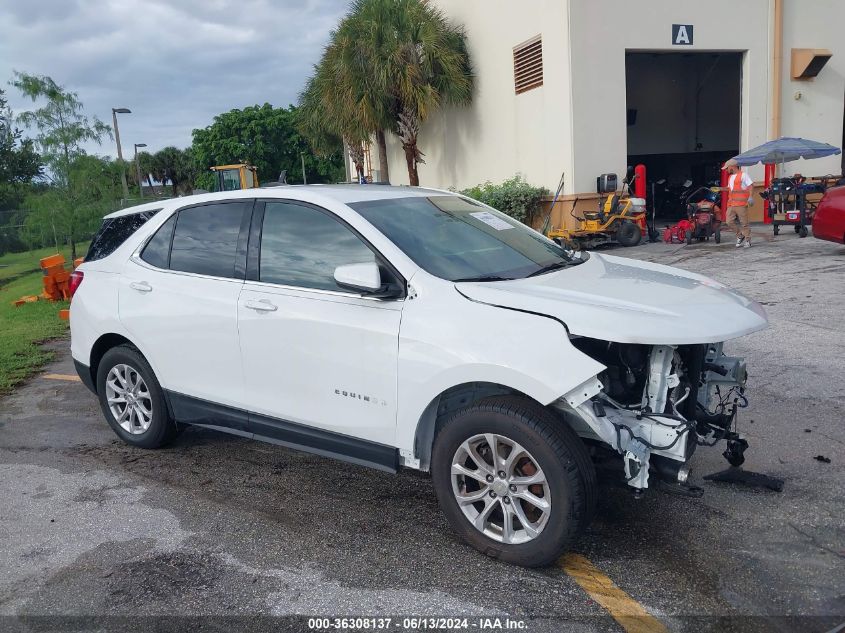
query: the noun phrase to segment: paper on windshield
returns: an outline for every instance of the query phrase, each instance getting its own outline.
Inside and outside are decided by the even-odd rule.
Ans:
[[[470,213],[471,216],[499,231],[514,228],[514,226],[486,211],[482,212],[476,212]]]

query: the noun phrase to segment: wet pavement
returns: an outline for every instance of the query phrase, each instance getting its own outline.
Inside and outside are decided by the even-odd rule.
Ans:
[[[482,617],[510,617],[530,631],[623,631],[621,626],[559,567],[530,571],[487,559],[456,539],[438,509],[429,477],[412,471],[392,475],[205,430],[189,429],[167,448],[149,452],[124,445],[109,429],[94,398],[80,383],[36,377],[0,402],[0,630],[104,630],[177,622],[177,628],[307,630],[309,623],[289,616],[392,616],[392,631],[404,616],[467,616],[469,629],[484,630]],[[726,351],[748,357],[750,406],[740,415],[739,426],[750,442],[745,468],[785,479],[783,493],[701,481],[701,476],[725,468],[721,446],[699,449],[693,459],[693,481],[706,490],[699,500],[654,491],[637,500],[624,487],[603,483],[596,520],[574,548],[671,631],[828,631],[845,621],[845,423],[845,247],[784,233],[772,242],[766,228],[758,226],[751,249],[735,249],[732,243],[681,245],[651,244],[611,252],[706,273],[765,304],[772,327],[728,344]],[[66,340],[50,343],[60,352],[44,373],[74,374]]]

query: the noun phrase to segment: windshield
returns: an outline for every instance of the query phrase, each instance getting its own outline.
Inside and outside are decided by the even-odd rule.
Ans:
[[[508,216],[474,201],[451,195],[425,197],[412,197],[352,203],[351,207],[378,229],[422,268],[435,276],[452,281],[488,281],[522,278],[582,262],[555,243]]]

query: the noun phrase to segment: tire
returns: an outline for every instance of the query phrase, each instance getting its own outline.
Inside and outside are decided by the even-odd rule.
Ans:
[[[616,232],[616,239],[622,246],[631,247],[638,245],[642,238],[642,234],[638,225],[628,221],[622,221]]]
[[[794,228],[794,232],[798,235],[801,229],[801,226],[799,225],[795,225]]]
[[[178,433],[177,426],[169,414],[163,391],[148,362],[135,348],[128,345],[122,345],[108,350],[100,361],[97,372],[97,391],[103,415],[116,434],[128,444],[144,448],[158,448],[170,442]],[[133,406],[125,401],[125,394],[116,393],[116,388],[122,390],[128,381],[128,385],[134,385],[133,392],[129,394],[137,406]],[[123,398],[124,402],[109,403],[109,397]],[[129,415],[125,418],[117,414],[130,409]],[[143,414],[143,411],[149,411],[150,415]]]
[[[567,239],[569,240],[565,240],[565,243],[561,245],[568,248],[574,252],[580,252],[582,249],[582,244],[578,239],[572,238]]]
[[[451,526],[465,541],[484,554],[514,564],[530,567],[547,565],[559,559],[575,537],[585,530],[594,515],[597,493],[596,474],[585,445],[565,422],[537,403],[518,395],[488,398],[450,414],[437,432],[432,455],[432,479],[440,506]],[[540,473],[544,483],[520,486],[519,493],[511,499],[510,477],[502,479],[489,461],[485,461],[485,472],[491,472],[479,482],[476,477],[453,474],[453,462],[481,466],[463,447],[473,446],[477,457],[491,456],[486,436],[495,436],[500,456],[509,457],[514,449],[520,451],[508,474],[525,477]],[[479,515],[490,507],[490,513],[481,525],[487,533],[477,528],[466,513]],[[506,507],[513,514],[511,538],[507,540],[504,525]],[[540,502],[548,497],[548,509],[544,511],[524,499],[527,492]],[[456,496],[462,494],[479,496],[477,502],[460,504]],[[516,513],[520,514],[540,533],[531,535]],[[490,493],[495,484],[500,491],[491,498]],[[540,470],[533,472],[527,468],[533,464]]]
[[[777,236],[779,233],[779,225],[775,224],[773,227],[773,235]]]
[[[720,244],[721,242],[721,233],[720,229],[716,229],[714,232],[714,240],[716,244]]]
[[[809,233],[808,229],[805,225],[801,225],[799,233],[799,237],[803,238],[807,237]]]
[[[692,243],[693,235],[691,230],[687,230],[685,236],[685,238],[686,244],[691,245]]]

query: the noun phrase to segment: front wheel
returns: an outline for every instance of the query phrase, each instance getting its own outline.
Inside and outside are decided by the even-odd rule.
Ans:
[[[100,361],[97,372],[97,392],[103,413],[115,433],[129,444],[144,448],[157,448],[167,443],[177,435],[176,423],[170,418],[162,389],[146,359],[134,347],[123,345],[108,350]]]
[[[641,241],[642,235],[640,227],[632,222],[628,221],[623,221],[617,229],[616,238],[621,245],[627,247],[632,247],[637,245]]]
[[[539,404],[525,398],[508,396],[488,398],[450,415],[436,436],[432,458],[432,476],[436,494],[444,514],[457,533],[479,551],[507,562],[531,567],[545,565],[557,560],[592,518],[596,497],[596,475],[585,446],[567,424]]]
[[[803,238],[807,237],[809,232],[807,227],[805,226],[807,225],[801,225],[800,228],[799,233],[799,237]]]
[[[716,244],[720,244],[721,242],[721,233],[720,229],[717,228],[714,233],[714,240]]]

